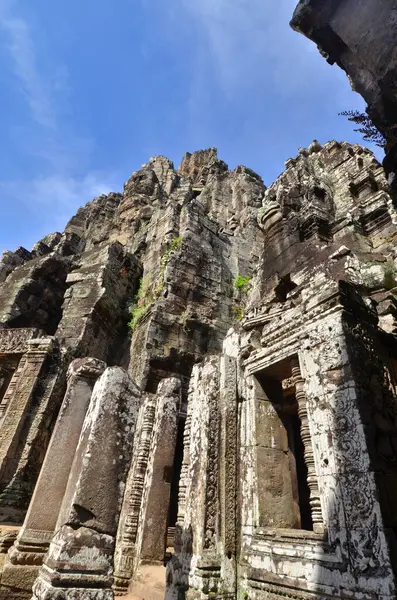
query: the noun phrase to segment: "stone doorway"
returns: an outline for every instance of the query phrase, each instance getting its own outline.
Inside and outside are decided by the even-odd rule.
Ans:
[[[255,374],[258,386],[256,423],[258,450],[258,476],[261,493],[260,526],[297,529],[313,531],[313,521],[310,500],[309,475],[305,457],[304,431],[303,431],[297,394],[290,361],[286,361]]]
[[[180,478],[181,474],[183,458],[183,440],[185,425],[185,417],[181,417],[179,420],[173,467],[172,471],[171,488],[169,507],[168,511],[167,528],[166,548],[165,557],[165,564],[170,558],[174,551],[174,545],[175,531],[178,513],[178,502]]]

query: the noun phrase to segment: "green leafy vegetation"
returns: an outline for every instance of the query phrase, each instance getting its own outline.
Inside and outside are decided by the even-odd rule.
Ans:
[[[247,293],[249,287],[249,283],[251,279],[251,276],[246,276],[238,275],[235,280],[234,283],[234,287],[244,293]]]
[[[166,268],[172,253],[176,252],[180,248],[182,241],[182,237],[176,237],[171,240],[170,245],[161,257],[160,270],[157,284],[153,291],[147,278],[141,277],[136,295],[134,297],[130,307],[130,318],[128,324],[130,331],[133,332],[141,320],[150,310],[154,302],[160,295],[164,288],[164,277]]]
[[[261,217],[265,214],[267,207],[265,206],[261,206],[258,211],[259,218],[260,217]]]
[[[151,306],[152,305],[147,305],[149,306],[136,306],[131,309],[130,318],[130,322],[129,320],[128,326],[132,333],[135,330],[138,323],[145,314],[150,310]]]
[[[138,290],[133,300],[132,304],[130,308],[130,319],[128,323],[128,326],[131,332],[135,331],[137,325],[142,318],[150,309],[153,303],[153,296],[149,293],[148,288],[147,280],[143,277],[141,277],[139,284]]]
[[[182,236],[177,237],[173,238],[170,245],[167,249],[162,256],[161,260],[161,264],[158,282],[155,289],[156,296],[160,295],[164,288],[164,279],[165,271],[169,261],[170,257],[174,252],[178,251],[182,243]]]
[[[236,305],[232,307],[232,314],[237,321],[241,321],[243,317],[244,311],[244,307],[240,305]]]
[[[245,308],[245,302],[244,297],[248,294],[251,279],[251,275],[245,276],[238,274],[235,279],[233,283],[233,287],[238,291],[238,300],[237,298],[236,303],[232,308],[232,315],[237,321],[241,321],[243,317]]]

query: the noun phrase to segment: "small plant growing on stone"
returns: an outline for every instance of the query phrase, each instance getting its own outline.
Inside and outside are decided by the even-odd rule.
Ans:
[[[261,206],[258,211],[259,218],[260,217],[261,217],[265,214],[266,210],[266,207],[265,206]]]
[[[141,276],[138,289],[130,308],[130,319],[128,323],[128,326],[131,332],[133,332],[141,319],[149,310],[151,308],[152,302],[150,295],[147,290],[148,287],[144,278]]]
[[[244,311],[244,307],[240,305],[236,305],[232,307],[232,314],[235,318],[237,321],[241,321],[243,317]]]
[[[170,245],[164,253],[161,258],[161,264],[160,268],[159,279],[155,291],[156,295],[159,296],[164,288],[164,279],[165,271],[169,261],[171,254],[175,252],[180,248],[182,241],[182,236],[177,237],[173,238]]]
[[[238,275],[235,280],[234,283],[234,287],[239,290],[243,293],[247,293],[248,291],[249,285],[250,279],[251,281],[251,276],[246,276]]]
[[[244,296],[246,296],[249,290],[250,283],[251,279],[251,275],[245,276],[238,274],[235,279],[233,284],[234,288],[238,291],[238,304],[232,307],[232,314],[237,321],[241,321],[244,315],[245,303]]]

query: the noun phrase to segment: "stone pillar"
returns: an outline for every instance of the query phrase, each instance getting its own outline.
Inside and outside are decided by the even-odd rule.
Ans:
[[[28,352],[24,356],[20,365],[20,374],[12,396],[7,407],[0,431],[0,482],[12,472],[14,464],[13,460],[18,447],[20,435],[28,413],[34,390],[39,377],[42,372],[46,360],[53,348],[53,338],[40,338],[28,341],[29,348]]]
[[[223,559],[222,570],[223,588],[231,593],[235,590],[236,579],[237,537],[236,501],[237,497],[237,464],[238,446],[237,423],[237,362],[235,358],[225,355],[221,359],[220,386],[220,418],[221,422],[220,433],[220,514],[221,518],[220,553]]]
[[[136,449],[128,478],[127,487],[120,518],[115,557],[115,580],[114,589],[118,596],[126,594],[134,572],[135,545],[137,537],[139,519],[140,515],[145,478],[148,462],[156,410],[156,401],[155,396],[150,395],[145,400],[140,412],[140,417],[137,428],[136,439]]]
[[[163,563],[165,551],[165,544],[167,533],[167,522],[171,490],[172,476],[178,425],[178,415],[181,402],[181,387],[180,380],[176,378],[169,378],[161,382],[158,387],[155,420],[145,481],[141,512],[140,526],[137,537],[137,549],[135,563],[137,567],[140,561]]]
[[[175,554],[167,566],[167,581],[166,600],[176,600],[184,595],[190,586],[195,587],[191,597],[207,597],[210,592],[215,598],[223,584],[221,578],[222,560],[220,553],[220,506],[221,488],[219,480],[220,446],[219,436],[221,428],[220,405],[220,381],[221,357],[212,356],[206,358],[204,362],[194,366],[190,382],[187,417],[184,441],[184,459],[182,467],[178,517],[175,540]]]
[[[71,469],[67,487],[51,544],[33,588],[33,598],[37,600],[67,598],[78,600],[112,600],[112,568],[115,539],[127,473],[130,463],[134,441],[135,429],[141,398],[140,391],[124,370],[118,367],[113,367],[106,370],[95,385]]]
[[[14,545],[9,552],[9,559],[4,568],[1,580],[1,586],[20,588],[30,591],[51,540],[54,532],[84,420],[95,383],[107,366],[95,358],[75,359],[70,365],[67,376],[68,383],[66,392],[47,452],[24,523]]]
[[[308,418],[307,401],[304,389],[304,380],[301,374],[299,359],[296,357],[291,360],[292,376],[295,387],[296,398],[298,405],[298,412],[301,423],[301,437],[304,447],[304,456],[306,465],[308,472],[308,476],[307,480],[310,491],[310,502],[314,532],[321,533],[324,531],[324,524],[322,514],[320,496],[314,458],[313,448]]]

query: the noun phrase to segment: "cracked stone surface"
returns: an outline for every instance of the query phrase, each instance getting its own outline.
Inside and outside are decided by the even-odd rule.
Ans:
[[[396,528],[397,474],[396,365],[397,215],[384,171],[369,149],[334,140],[323,145],[316,141],[286,161],[284,172],[267,188],[258,174],[241,165],[230,171],[213,148],[185,154],[178,170],[165,156],[153,157],[126,181],[123,192],[102,196],[81,207],[62,232],[47,235],[31,249],[4,253],[0,265],[0,520],[16,524],[12,535],[5,534],[0,550],[0,598],[32,598],[32,585],[36,600],[107,598],[127,593],[138,599],[201,600],[236,597],[257,600],[329,600],[343,597],[364,600],[392,600],[395,596],[394,532]],[[175,548],[165,571],[163,564],[168,539]],[[51,479],[51,472],[61,460],[63,468]],[[47,515],[41,509],[54,498]]]

